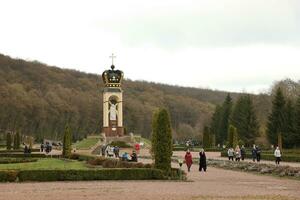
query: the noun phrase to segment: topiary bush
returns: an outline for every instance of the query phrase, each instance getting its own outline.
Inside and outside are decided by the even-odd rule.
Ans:
[[[172,143],[172,137],[171,126],[170,117],[168,111],[165,109],[159,109],[158,111],[153,114],[152,125],[152,133],[151,137],[152,141],[152,153],[154,156],[155,164],[155,168],[163,170],[168,174],[171,172],[171,157],[173,152],[172,151],[173,144]]]

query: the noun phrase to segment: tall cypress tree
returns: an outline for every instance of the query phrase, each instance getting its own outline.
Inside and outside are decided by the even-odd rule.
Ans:
[[[222,106],[222,117],[220,121],[219,134],[218,132],[220,143],[224,144],[226,140],[228,132],[229,125],[231,112],[232,112],[232,99],[230,95],[231,94],[228,94]]]
[[[171,171],[171,167],[172,145],[172,141],[171,124],[169,114],[167,110],[165,109],[160,109],[157,114],[154,114],[152,126],[152,150],[154,154],[155,164],[155,168],[163,170],[170,174]]]
[[[297,99],[297,100],[295,108],[295,133],[294,142],[296,147],[300,147],[300,95]]]
[[[227,139],[228,143],[228,147],[232,147],[235,148],[238,144],[238,135],[237,128],[232,125],[230,125],[228,131]]]
[[[221,141],[221,137],[219,133],[220,133],[220,127],[222,116],[222,107],[219,105],[217,105],[215,109],[215,111],[212,117],[212,120],[210,124],[211,133],[215,136],[215,139],[218,144],[220,144],[224,141]]]
[[[280,141],[282,137],[282,133],[284,132],[285,126],[285,107],[286,101],[280,88],[280,86],[276,91],[276,93],[272,102],[272,107],[271,114],[269,115],[267,127],[267,133],[268,139],[271,144],[280,145]]]
[[[63,140],[63,151],[62,153],[63,157],[68,158],[71,156],[72,146],[72,136],[70,128],[68,124],[65,126],[65,130]]]
[[[7,150],[11,150],[12,148],[12,134],[11,133],[7,133],[6,138],[6,144]]]
[[[14,138],[13,145],[14,143],[13,148],[14,149],[16,150],[20,148],[20,134],[18,130],[14,136]]]
[[[235,106],[234,107],[231,118],[231,124],[235,126],[237,129],[239,136],[239,137],[247,146],[251,146],[253,145],[256,138],[259,134],[259,126],[254,108],[250,95],[244,95],[246,96],[241,96],[237,101]]]
[[[203,147],[206,148],[210,148],[211,146],[211,141],[212,143],[210,136],[210,128],[208,126],[204,126],[203,135]]]

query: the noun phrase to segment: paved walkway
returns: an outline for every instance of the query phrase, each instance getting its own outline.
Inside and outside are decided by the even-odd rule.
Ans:
[[[300,199],[300,181],[276,178],[268,176],[263,176],[240,172],[213,168],[209,168],[206,173],[201,173],[197,171],[198,166],[196,164],[188,175],[190,181],[186,182],[162,181],[114,181],[60,182],[26,183],[0,183],[0,200],[64,200],[68,199],[75,200],[138,200],[155,200],[191,200],[210,199],[214,200],[225,199],[256,199],[276,200],[283,199]]]
[[[206,155],[208,159],[216,159],[223,160],[227,160],[229,159],[225,157],[221,157],[221,153],[219,152],[206,152]],[[294,167],[300,167],[300,163],[298,162],[281,162],[280,166],[281,165],[286,165]],[[175,156],[180,158],[184,158],[185,152],[183,151],[175,151],[174,153],[173,151],[173,156]],[[275,165],[275,160],[273,161],[261,160],[260,163],[272,164]],[[192,152],[193,159],[194,158],[199,158],[199,153],[197,152]],[[245,161],[250,162],[254,162],[250,159],[245,159]]]

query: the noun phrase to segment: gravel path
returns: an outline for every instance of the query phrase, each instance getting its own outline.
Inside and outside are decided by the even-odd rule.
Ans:
[[[226,199],[268,199],[295,199],[300,198],[300,181],[276,178],[268,176],[263,176],[240,172],[213,168],[209,168],[206,173],[201,173],[197,171],[197,165],[194,165],[191,172],[187,174],[190,181],[184,182],[160,181],[99,181],[77,182],[55,182],[33,183],[0,183],[0,200],[64,200],[68,199],[73,200],[117,200],[126,199],[133,200],[149,199],[165,200],[163,199],[178,200],[189,199],[193,200],[202,199],[212,199],[217,200]]]

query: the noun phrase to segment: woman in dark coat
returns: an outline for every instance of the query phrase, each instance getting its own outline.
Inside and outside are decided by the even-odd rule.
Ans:
[[[188,170],[188,172],[190,172],[190,168],[191,168],[193,162],[192,159],[192,155],[188,149],[185,156],[185,160]]]
[[[206,156],[204,150],[205,149],[201,149],[201,151],[199,153],[199,158],[200,156],[199,163],[199,171],[203,171],[201,170],[203,169],[205,173],[207,168],[206,161]]]

